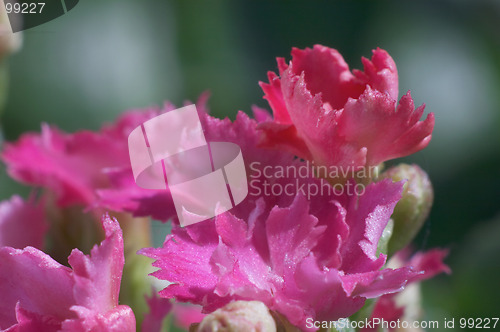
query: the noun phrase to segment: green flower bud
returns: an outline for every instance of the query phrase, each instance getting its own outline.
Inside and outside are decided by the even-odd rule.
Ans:
[[[0,60],[2,60],[8,55],[15,52],[20,48],[22,40],[21,33],[13,33],[11,27],[10,23],[9,18],[5,9],[4,1],[0,1]]]
[[[196,328],[191,330],[199,332],[212,332],[216,331],[221,332],[268,332],[277,331],[275,322],[267,307],[262,302],[256,301],[236,301],[228,304],[224,307],[217,310],[206,316]]]
[[[395,182],[403,180],[407,180],[404,186],[401,200],[397,204],[391,217],[394,221],[393,233],[388,245],[388,254],[391,255],[408,245],[414,238],[420,230],[430,211],[433,201],[433,189],[428,175],[419,167],[416,165],[401,164],[391,168],[381,174],[380,179],[390,178]]]

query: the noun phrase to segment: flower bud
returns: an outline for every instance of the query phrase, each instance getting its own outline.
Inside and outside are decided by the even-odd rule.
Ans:
[[[0,60],[1,60],[8,55],[16,51],[20,48],[21,44],[21,33],[13,33],[11,27],[8,15],[5,8],[4,1],[0,1]]]
[[[217,310],[206,316],[194,331],[201,332],[261,332],[268,332],[276,331],[276,324],[267,307],[262,302],[256,301],[236,301],[228,304],[224,307]]]
[[[393,233],[388,246],[388,253],[390,256],[410,243],[420,230],[430,211],[433,201],[433,189],[428,175],[419,167],[416,165],[401,164],[391,168],[381,174],[380,179],[389,178],[396,182],[403,180],[407,180],[403,187],[402,198],[397,204],[391,217],[394,221],[394,226]]]

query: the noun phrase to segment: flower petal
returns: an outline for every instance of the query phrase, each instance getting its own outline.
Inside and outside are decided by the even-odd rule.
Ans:
[[[48,229],[48,223],[45,217],[43,201],[36,203],[33,198],[28,201],[24,201],[21,197],[14,195],[7,201],[0,202],[0,246],[7,246],[19,249],[29,246],[37,248],[42,248],[44,237]]]

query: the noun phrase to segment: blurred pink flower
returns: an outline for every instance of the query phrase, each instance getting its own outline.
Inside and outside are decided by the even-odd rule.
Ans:
[[[149,308],[149,312],[144,317],[141,327],[141,332],[161,332],[163,322],[166,317],[172,309],[172,303],[167,299],[159,297],[154,289],[151,297],[146,297],[146,301]]]
[[[448,250],[435,248],[425,252],[418,252],[408,259],[409,250],[401,250],[390,262],[396,261],[396,265],[404,265],[413,268],[414,270],[421,271],[421,273],[408,280],[408,284],[415,283],[429,279],[440,273],[444,273],[451,274],[451,269],[443,263],[444,258],[448,255]],[[390,294],[384,295],[378,298],[370,318],[372,321],[377,318],[389,322],[396,322],[405,318],[405,312],[408,308],[403,305],[398,305],[396,299],[397,296],[401,297],[407,295],[403,292],[398,294]],[[373,331],[374,332],[378,331],[378,327],[363,328],[362,331],[367,332]],[[411,301],[419,301],[412,298]],[[388,329],[392,331],[396,329]]]
[[[173,314],[175,325],[186,330],[189,330],[189,328],[192,324],[201,322],[206,315],[200,312],[202,310],[201,306],[187,304],[175,303],[173,307]]]
[[[141,327],[141,332],[158,332],[162,331],[162,325],[167,316],[171,313],[175,324],[175,325],[183,329],[188,330],[192,324],[201,322],[206,315],[201,313],[201,308],[200,306],[183,303],[172,303],[171,300],[158,296],[157,292],[153,288],[153,292],[150,297],[146,297],[146,301],[150,311],[144,317]]]
[[[312,49],[292,49],[292,59],[288,66],[283,58],[277,58],[280,77],[269,71],[269,83],[260,83],[273,112],[274,120],[262,123],[258,126],[265,133],[261,144],[266,147],[283,148],[304,159],[313,160],[320,165],[357,168],[375,166],[384,161],[412,154],[426,147],[429,143],[434,125],[434,117],[432,113],[428,115],[425,121],[419,121],[424,111],[424,105],[415,109],[409,92],[403,96],[397,106],[398,90],[398,79],[396,65],[386,51],[380,49],[374,50],[371,61],[362,57],[364,71],[355,70],[351,73],[342,56],[334,49],[315,44]]]
[[[25,202],[21,197],[14,195],[8,200],[0,202],[0,247],[7,246],[19,249],[29,246],[42,249],[45,235],[48,229],[48,223],[45,217],[44,205],[42,201],[35,203],[34,196]]]
[[[135,331],[135,318],[129,306],[118,305],[118,298],[124,261],[122,232],[117,221],[106,216],[102,220],[106,235],[105,240],[93,248],[89,257],[77,249],[74,249],[68,259],[71,269],[56,262],[51,257],[32,247],[27,247],[22,250],[6,247],[0,247],[0,293],[2,297],[0,304],[0,329],[7,331],[103,331],[114,331],[118,332]]]
[[[40,134],[32,133],[24,134],[15,142],[5,144],[1,157],[6,164],[8,173],[15,179],[26,184],[47,188],[54,194],[58,205],[64,207],[76,204],[89,208],[99,207],[116,211],[135,212],[137,216],[143,216],[151,210],[147,207],[159,201],[164,205],[173,204],[167,190],[146,190],[138,187],[134,181],[130,164],[127,140],[130,132],[145,121],[159,114],[160,109],[147,109],[126,112],[113,124],[103,126],[98,133],[85,130],[74,133],[67,133],[43,123]],[[160,215],[155,217],[165,220],[169,218],[165,213],[172,210],[167,208],[160,211]],[[164,112],[176,107],[166,103]]]

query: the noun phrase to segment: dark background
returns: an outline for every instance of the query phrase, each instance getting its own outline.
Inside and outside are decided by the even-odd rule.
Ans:
[[[41,121],[55,124],[65,130],[98,129],[103,122],[111,122],[121,111],[161,104],[168,100],[180,105],[185,100],[196,100],[203,91],[211,91],[209,105],[214,115],[233,118],[238,110],[250,113],[253,104],[269,108],[258,85],[258,80],[266,80],[266,71],[276,69],[275,56],[288,57],[292,47],[305,48],[318,43],[338,49],[352,68],[361,68],[360,56],[370,57],[372,48],[385,48],[397,62],[400,80],[400,96],[410,89],[417,105],[426,102],[426,111],[436,113],[436,125],[432,141],[428,148],[405,160],[417,163],[429,173],[435,188],[435,203],[429,219],[414,244],[416,249],[424,250],[437,246],[451,248],[451,253],[447,261],[453,270],[452,276],[442,276],[423,284],[425,318],[441,320],[464,317],[499,317],[500,229],[500,138],[500,2],[495,0],[457,1],[211,1],[120,0],[112,1],[82,0],[73,10],[55,20],[23,32],[23,48],[9,59],[10,91],[1,119],[5,140],[14,140],[25,131],[39,131]],[[26,189],[8,180],[2,167],[0,178],[0,197],[5,199],[15,192],[27,193]]]

